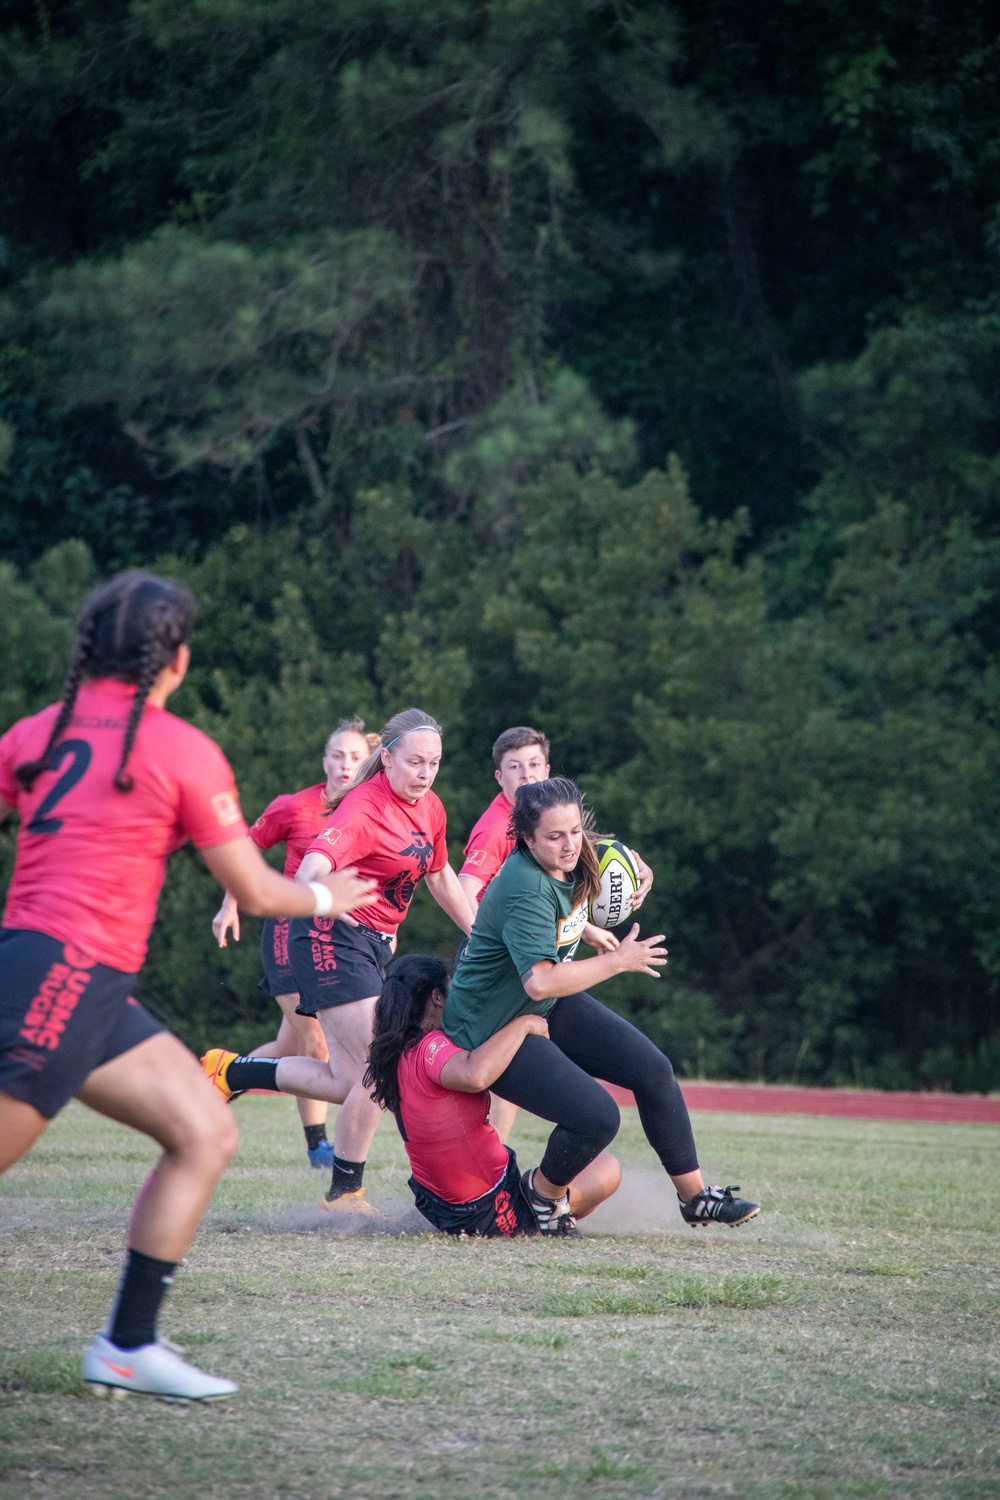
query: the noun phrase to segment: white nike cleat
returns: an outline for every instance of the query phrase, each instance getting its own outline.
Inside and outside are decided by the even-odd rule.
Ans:
[[[164,1342],[143,1345],[135,1349],[121,1350],[103,1334],[98,1334],[83,1356],[83,1379],[98,1393],[122,1394],[132,1392],[176,1400],[204,1400],[217,1399],[235,1393],[239,1388],[234,1382],[209,1375],[183,1360],[173,1347]]]

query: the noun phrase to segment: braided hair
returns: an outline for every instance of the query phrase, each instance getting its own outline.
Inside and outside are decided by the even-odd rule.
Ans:
[[[371,1089],[371,1099],[393,1113],[399,1109],[398,1065],[402,1057],[418,1043],[423,1033],[421,1025],[427,1002],[436,988],[447,994],[450,982],[448,969],[440,959],[413,952],[396,960],[386,978],[375,1006],[372,1041],[370,1046],[368,1066],[363,1081],[365,1087]]]
[[[516,847],[530,854],[527,842],[535,834],[543,812],[555,806],[576,806],[579,810],[583,827],[583,837],[580,858],[574,873],[574,899],[591,901],[599,894],[601,885],[599,862],[593,840],[595,836],[593,815],[584,805],[582,795],[575,782],[566,777],[557,777],[537,782],[524,784],[517,788],[510,822],[516,837]]]
[[[121,792],[130,792],[135,784],[127,768],[149,693],[161,669],[175,659],[179,647],[189,641],[197,610],[193,596],[184,584],[136,569],[121,573],[90,595],[79,616],[74,652],[64,686],[60,706],[47,743],[39,756],[18,766],[15,773],[22,787],[29,791],[40,774],[50,766],[58,743],[71,721],[81,683],[86,679],[109,677],[136,685],[113,785]]]

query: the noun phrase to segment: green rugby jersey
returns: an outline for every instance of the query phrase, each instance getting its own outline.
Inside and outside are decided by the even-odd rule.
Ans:
[[[547,1015],[556,1000],[531,1001],[524,989],[522,979],[539,961],[569,961],[575,952],[587,919],[586,902],[573,903],[574,881],[560,881],[543,870],[527,852],[515,848],[487,889],[479,908],[468,946],[459,961],[442,1017],[441,1028],[456,1045],[471,1051],[520,1014]]]

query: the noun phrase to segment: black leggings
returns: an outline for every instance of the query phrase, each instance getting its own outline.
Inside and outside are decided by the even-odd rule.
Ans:
[[[491,1091],[555,1125],[539,1169],[552,1184],[567,1184],[611,1142],[621,1123],[617,1104],[595,1078],[633,1090],[645,1134],[669,1175],[678,1176],[697,1170],[698,1161],[687,1108],[669,1060],[636,1028],[585,992],[559,998],[548,1017],[549,1039],[529,1034],[510,1064],[493,1084]]]

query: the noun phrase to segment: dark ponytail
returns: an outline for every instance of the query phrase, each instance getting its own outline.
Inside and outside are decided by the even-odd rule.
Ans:
[[[575,871],[574,901],[592,901],[600,892],[600,874],[598,857],[593,842],[595,836],[593,814],[584,805],[582,795],[575,782],[561,776],[538,782],[524,784],[517,788],[510,822],[517,840],[517,847],[530,854],[526,841],[535,834],[543,812],[556,806],[575,806],[579,810],[583,827],[583,838],[579,862]]]
[[[45,747],[40,756],[17,767],[15,773],[20,784],[29,791],[40,773],[49,767],[59,741],[70,723],[82,680],[109,676],[136,685],[124,736],[121,758],[113,780],[118,791],[131,792],[135,783],[126,770],[151,687],[162,668],[174,660],[180,646],[189,641],[197,610],[193,596],[184,584],[133,569],[118,575],[88,598],[79,617],[75,650],[63,690],[61,705]]]
[[[438,959],[423,954],[408,954],[397,960],[387,975],[376,1004],[368,1067],[363,1080],[364,1086],[370,1089],[372,1100],[391,1112],[399,1110],[398,1065],[403,1055],[416,1045],[423,1034],[421,1024],[428,1000],[435,989],[448,990],[450,979],[448,968]]]

